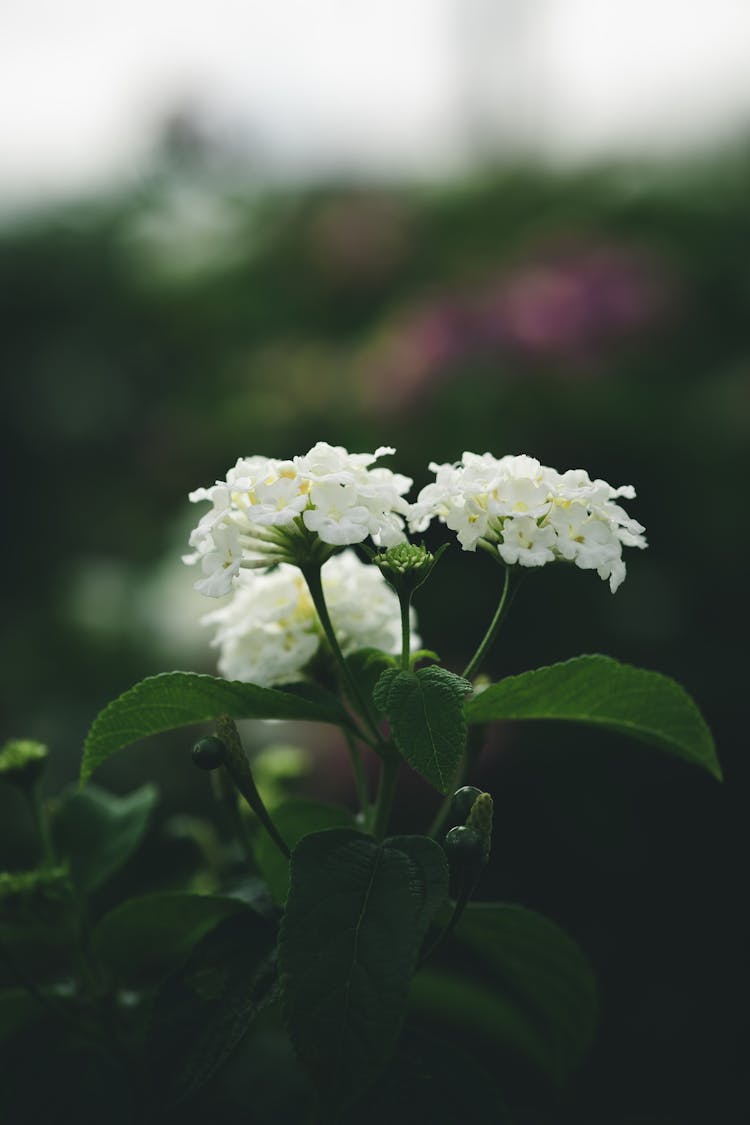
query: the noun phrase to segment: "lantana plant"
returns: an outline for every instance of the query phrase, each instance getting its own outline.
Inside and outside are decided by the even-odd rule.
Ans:
[[[152,1108],[187,1104],[212,1079],[264,1011],[277,1004],[292,1045],[315,1091],[315,1121],[402,1120],[389,1106],[408,1068],[427,1074],[444,1093],[461,1080],[462,1057],[453,1043],[447,1071],[436,1043],[416,1043],[405,1020],[410,1010],[436,1016],[461,1010],[463,1025],[494,1029],[502,1040],[554,1079],[564,1079],[580,1062],[593,1036],[596,1012],[594,979],[583,952],[553,922],[514,904],[475,901],[492,846],[493,799],[472,784],[472,771],[489,724],[499,721],[557,720],[625,733],[722,777],[710,732],[693,700],[673,679],[591,654],[488,682],[483,666],[524,574],[558,562],[596,572],[614,594],[626,578],[625,548],[646,548],[644,529],[618,502],[636,497],[632,486],[614,487],[580,469],[557,472],[532,457],[466,453],[456,465],[430,465],[436,479],[409,502],[411,480],[377,464],[392,448],[357,455],[322,442],[293,459],[241,458],[220,482],[192,493],[191,501],[210,503],[192,533],[186,562],[199,568],[196,590],[222,603],[206,613],[223,678],[177,671],[148,678],[108,705],[95,719],[85,744],[81,785],[113,752],[139,739],[200,722],[216,726],[193,746],[193,762],[209,773],[244,855],[253,890],[161,895],[126,901],[100,918],[86,940],[78,986],[107,1020],[108,1035],[138,1055],[152,1078],[146,1086]],[[297,798],[268,807],[236,720],[296,720],[338,727],[349,751],[359,806],[354,810]],[[51,833],[35,800],[31,801],[44,838],[46,879],[73,880],[76,902],[106,878],[137,843],[154,796],[151,788],[121,800],[88,786],[62,806]],[[453,543],[466,553],[467,582],[486,553],[496,568],[498,606],[461,674],[421,647],[413,600]],[[436,792],[436,812],[429,826],[413,814],[409,834],[392,835],[390,824],[400,773],[414,769]],[[75,825],[82,815],[105,827],[109,851],[82,856]],[[452,944],[486,969],[486,986],[439,966]],[[418,539],[434,520],[446,527],[442,546],[431,552]],[[142,1038],[125,1032],[139,1003],[152,1014]],[[378,787],[371,793],[362,756],[375,754],[379,767]],[[9,775],[25,769],[16,746],[4,751]],[[510,1121],[498,1092],[492,1121]],[[83,925],[75,907],[67,915],[73,928]]]

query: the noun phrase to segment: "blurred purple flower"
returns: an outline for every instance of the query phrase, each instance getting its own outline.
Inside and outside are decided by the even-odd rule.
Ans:
[[[671,288],[664,263],[651,251],[612,242],[572,242],[528,254],[526,259],[469,292],[440,294],[417,308],[412,308],[380,343],[369,372],[379,400],[391,410],[416,399],[440,378],[459,373],[459,365],[510,357],[515,363],[550,366],[585,375],[606,366],[615,347],[656,324],[668,308]]]
[[[606,347],[650,326],[665,308],[666,286],[663,268],[651,255],[633,248],[610,243],[581,247],[533,260],[505,278],[485,299],[482,319],[485,338],[488,344],[505,345],[532,358],[548,358],[564,362],[606,359]]]

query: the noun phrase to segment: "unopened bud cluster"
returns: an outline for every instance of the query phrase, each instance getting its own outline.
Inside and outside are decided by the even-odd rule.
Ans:
[[[31,740],[14,739],[7,742],[0,751],[0,779],[15,785],[29,787],[35,784],[45,768],[48,756],[48,748],[42,744]]]

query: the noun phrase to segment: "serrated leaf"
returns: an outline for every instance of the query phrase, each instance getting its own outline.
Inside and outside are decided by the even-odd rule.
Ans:
[[[444,850],[428,837],[413,835],[391,836],[385,840],[385,846],[404,852],[419,872],[414,884],[414,890],[419,904],[417,924],[423,937],[426,933],[430,924],[446,901],[448,889],[449,868]]]
[[[293,798],[275,807],[273,811],[273,820],[280,834],[292,850],[304,836],[329,828],[354,828],[355,824],[353,814],[343,807],[328,805],[304,798]],[[288,894],[290,863],[265,833],[257,837],[254,847],[256,861],[276,903],[283,904]]]
[[[431,666],[415,671],[386,670],[380,677],[373,696],[376,706],[387,715],[395,744],[408,763],[444,794],[450,791],[466,741],[466,724],[463,701],[472,688],[468,681],[438,666]]]
[[[93,942],[97,956],[109,971],[120,981],[135,984],[157,979],[178,966],[188,957],[193,947],[211,930],[226,918],[244,912],[253,913],[248,906],[234,898],[178,892],[161,892],[125,901],[106,914],[94,929]]]
[[[602,655],[584,655],[568,661],[509,677],[477,694],[465,706],[466,717],[470,724],[495,720],[539,719],[581,722],[620,732],[655,745],[706,769],[721,781],[722,775],[711,733],[696,704],[681,686],[667,676],[627,665]]]
[[[430,968],[421,971],[412,984],[412,999],[418,1011],[487,1037],[526,1056],[556,1081],[561,1081],[578,1066],[592,1041],[596,1020],[596,990],[593,972],[587,959],[573,940],[553,922],[534,912],[516,905],[484,903],[469,905],[451,939],[464,946],[472,969],[464,976],[452,969]]]
[[[94,769],[117,750],[147,736],[180,727],[213,720],[224,713],[235,719],[267,719],[317,721],[350,726],[349,716],[334,697],[320,691],[279,690],[210,676],[183,672],[170,672],[147,678],[107,705],[94,720],[86,739],[81,770],[81,784],[86,781]]]
[[[233,1053],[258,1014],[273,997],[277,987],[275,960],[273,956],[275,929],[253,911],[244,911],[223,920],[194,947],[186,963],[162,984],[154,1005],[146,1050],[159,1102],[167,1105],[188,1101],[210,1080]]]
[[[155,786],[148,784],[122,798],[92,785],[84,792],[73,791],[66,794],[55,812],[53,829],[57,855],[69,861],[72,881],[82,893],[88,894],[102,884],[128,860],[143,839],[158,797],[158,791]]]
[[[414,845],[411,836],[381,843],[348,829],[333,829],[306,836],[292,854],[291,886],[279,938],[279,964],[285,1019],[298,1055],[310,1071],[323,1099],[331,1106],[346,1106],[377,1077],[393,1050],[403,1018],[409,984],[433,905],[444,898],[448,881],[437,857],[432,865],[426,858],[428,850],[441,851],[431,840]]]

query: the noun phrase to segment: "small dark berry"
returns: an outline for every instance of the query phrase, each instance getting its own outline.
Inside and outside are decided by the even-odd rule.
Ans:
[[[479,835],[474,830],[464,826],[456,826],[447,833],[443,843],[443,847],[450,866],[454,868],[474,868],[483,865],[484,851],[483,843]]]
[[[225,744],[217,736],[209,736],[198,741],[194,746],[192,752],[192,760],[197,767],[206,771],[215,769],[224,764],[226,752]]]
[[[451,817],[456,824],[464,824],[466,821],[477,798],[481,795],[482,791],[474,786],[464,786],[454,793],[451,804]]]

